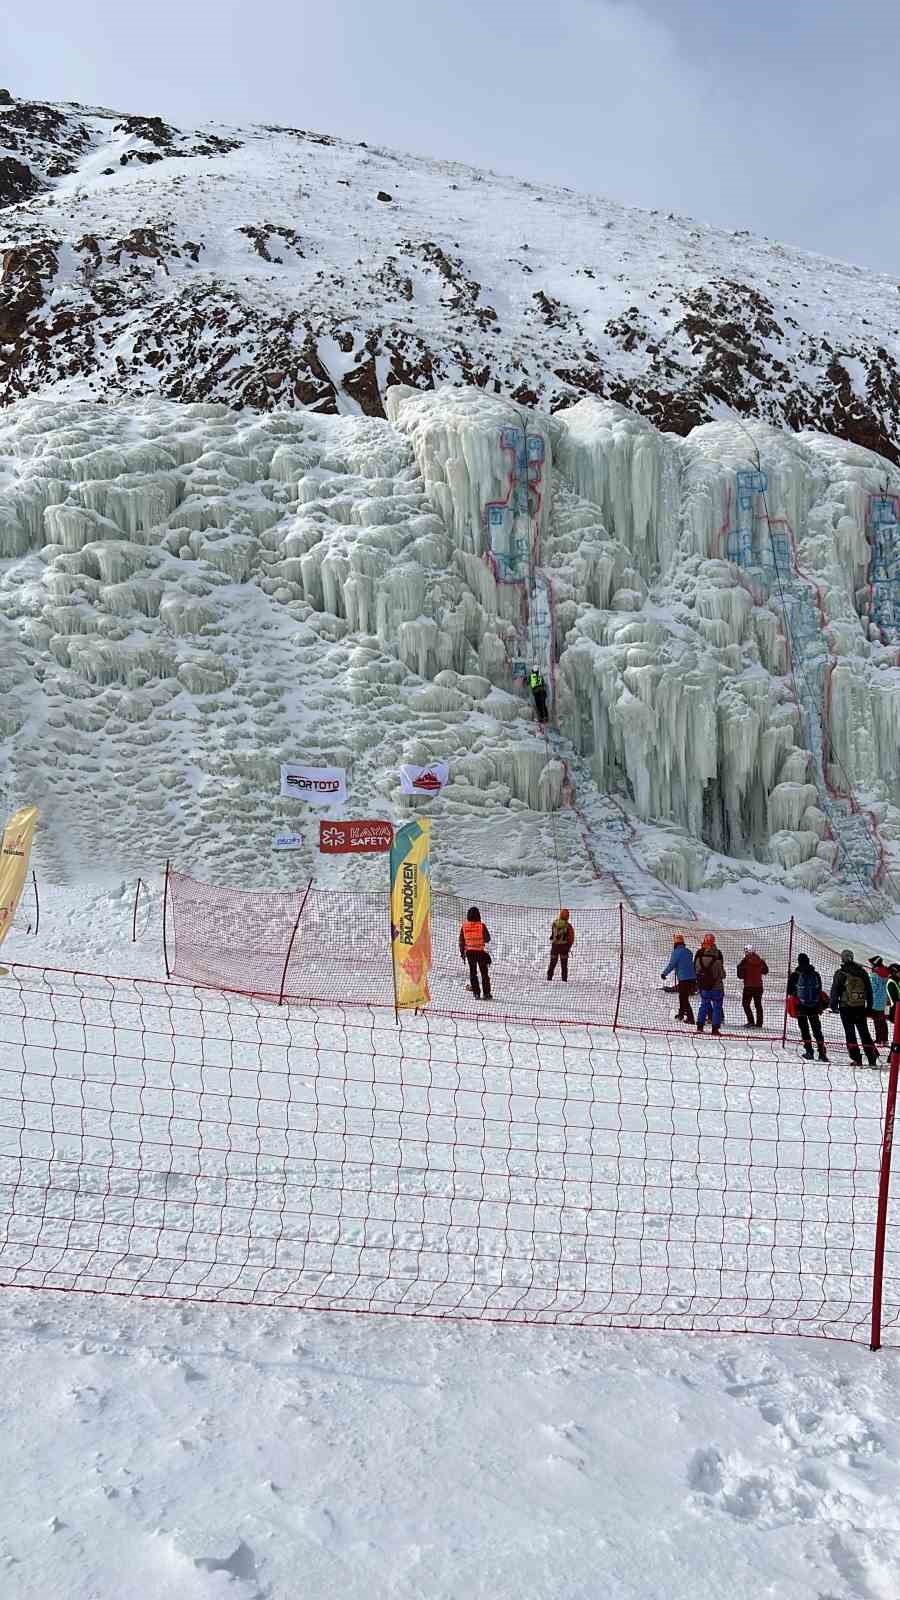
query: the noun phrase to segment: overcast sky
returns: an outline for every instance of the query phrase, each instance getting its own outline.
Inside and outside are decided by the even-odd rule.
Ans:
[[[122,0],[42,0],[39,6],[11,0],[17,15],[7,22],[0,81],[21,97],[77,100],[162,116],[188,126],[204,120],[281,122],[466,162],[750,231],[900,274],[900,0],[606,0],[214,0],[155,0],[151,6],[122,5]]]

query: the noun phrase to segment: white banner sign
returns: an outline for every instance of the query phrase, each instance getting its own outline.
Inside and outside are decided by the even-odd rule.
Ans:
[[[424,796],[436,794],[447,784],[449,777],[449,770],[447,762],[436,762],[424,767],[406,765],[400,766],[401,790],[403,794]]]
[[[273,850],[290,850],[302,848],[303,844],[303,839],[302,835],[294,833],[284,833],[276,836],[272,846]]]
[[[300,799],[313,806],[326,807],[345,804],[347,799],[346,769],[308,767],[293,763],[281,765],[281,796]]]

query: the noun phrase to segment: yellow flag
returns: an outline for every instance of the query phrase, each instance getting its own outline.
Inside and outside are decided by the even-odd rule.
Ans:
[[[396,831],[390,854],[392,958],[396,1009],[418,1009],[430,1001],[428,981],[431,963],[430,819],[408,822]]]
[[[26,878],[32,842],[38,815],[37,807],[29,806],[21,809],[10,819],[4,831],[0,851],[0,944],[2,944],[12,924]]]

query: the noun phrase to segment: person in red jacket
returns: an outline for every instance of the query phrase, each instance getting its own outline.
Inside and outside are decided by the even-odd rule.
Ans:
[[[491,955],[486,948],[491,939],[490,931],[481,919],[479,907],[471,906],[467,912],[465,921],[461,924],[459,936],[459,949],[461,957],[467,961],[472,992],[476,999],[492,1000],[490,976]]]
[[[742,1004],[746,1019],[745,1026],[749,1028],[763,1028],[763,979],[769,972],[767,964],[752,946],[746,946],[743,957],[736,968],[737,978],[743,982]]]

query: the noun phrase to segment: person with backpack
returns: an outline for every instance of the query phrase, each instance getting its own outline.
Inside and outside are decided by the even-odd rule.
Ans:
[[[471,905],[459,932],[459,948],[461,957],[467,961],[472,992],[476,999],[484,998],[487,1002],[492,1000],[490,976],[491,955],[486,948],[491,939],[491,933],[482,921],[479,908]]]
[[[861,1045],[870,1066],[877,1066],[879,1058],[869,1031],[867,1018],[872,1008],[872,989],[869,977],[864,968],[855,962],[853,950],[846,949],[841,952],[841,964],[834,974],[830,995],[831,1012],[840,1014],[851,1062],[861,1066]]]
[[[683,934],[679,933],[674,936],[672,956],[661,974],[663,980],[670,974],[674,974],[679,1001],[679,1007],[676,1019],[693,1025],[695,1020],[690,998],[697,988],[694,958],[686,946]]]
[[[889,975],[889,971],[880,956],[870,957],[870,982],[872,990],[872,1007],[870,1013],[875,1032],[875,1043],[882,1046],[888,1044],[888,1023],[885,1015],[886,997],[886,986]]]
[[[694,959],[694,971],[700,994],[700,1000],[696,1032],[703,1033],[707,1018],[711,1019],[711,1034],[720,1035],[723,1018],[724,982],[726,974],[723,957],[716,944],[714,934],[705,935]]]
[[[803,1043],[805,1059],[813,1059],[812,1041],[816,1043],[819,1061],[828,1061],[821,1023],[822,987],[820,975],[812,965],[807,954],[802,953],[797,956],[797,965],[789,976],[787,987],[788,999],[794,998],[796,1008],[796,1018]]]
[[[745,1027],[762,1029],[763,1025],[763,1012],[762,1001],[764,976],[768,975],[769,969],[763,958],[757,954],[752,945],[745,946],[744,955],[736,970],[737,978],[743,981],[742,1004],[746,1019]]]
[[[552,981],[557,964],[560,965],[562,982],[567,982],[569,956],[575,941],[575,932],[570,920],[570,914],[568,908],[562,908],[551,926],[551,948],[549,965],[546,976],[548,981]]]

